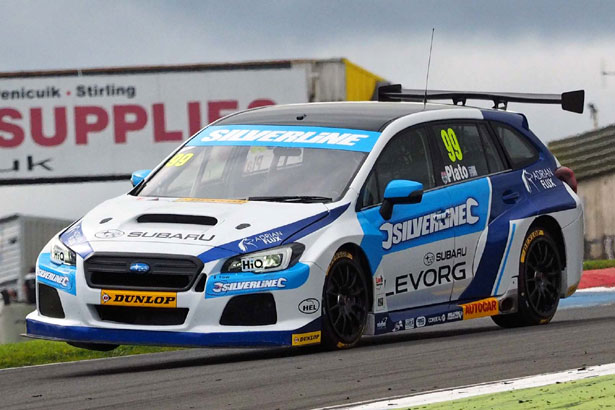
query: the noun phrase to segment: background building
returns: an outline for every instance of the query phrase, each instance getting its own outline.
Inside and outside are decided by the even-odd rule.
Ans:
[[[615,124],[606,127],[549,143],[549,147],[563,165],[573,169],[578,183],[578,193],[582,200],[585,207],[585,259],[615,259],[615,213],[613,209],[615,202]]]

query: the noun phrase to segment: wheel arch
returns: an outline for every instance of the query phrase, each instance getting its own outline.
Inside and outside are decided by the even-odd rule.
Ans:
[[[542,215],[535,219],[528,229],[528,233],[533,227],[540,226],[546,229],[556,243],[559,255],[561,259],[562,269],[566,268],[566,252],[564,238],[562,233],[562,229],[556,219],[551,216],[547,215]]]
[[[368,294],[370,310],[373,305],[373,300],[374,296],[373,291],[373,282],[371,269],[366,255],[364,251],[361,247],[356,244],[352,243],[346,243],[337,249],[336,253],[340,251],[344,251],[348,252],[353,255],[362,268],[363,272],[368,288]]]

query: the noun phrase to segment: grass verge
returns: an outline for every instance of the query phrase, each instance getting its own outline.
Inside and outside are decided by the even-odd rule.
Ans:
[[[441,403],[416,407],[411,409],[440,410],[497,409],[562,409],[570,408],[591,410],[601,408],[615,407],[615,375],[610,375],[579,380],[534,388],[517,390]]]
[[[107,352],[101,352],[72,347],[66,343],[42,340],[33,340],[25,342],[0,345],[0,368],[7,368],[61,362],[75,361],[89,359],[112,357],[148,353],[160,352],[177,350],[180,348],[168,347],[138,346],[120,346],[114,350]]]
[[[608,260],[588,260],[583,262],[583,270],[590,270],[603,269],[608,268],[615,267],[615,260],[611,259],[606,259]]]

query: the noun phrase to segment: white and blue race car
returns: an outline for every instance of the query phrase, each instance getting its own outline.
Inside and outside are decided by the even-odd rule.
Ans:
[[[258,108],[227,116],[195,134],[152,171],[134,172],[132,191],[100,205],[48,242],[37,260],[37,310],[27,317],[27,336],[64,341],[84,348],[105,349],[121,344],[205,346],[313,345],[340,348],[354,346],[363,335],[372,335],[489,316],[501,327],[547,324],[555,314],[560,299],[573,295],[581,278],[583,253],[583,209],[577,194],[574,173],[560,164],[528,127],[526,116],[496,108],[511,102],[561,103],[565,110],[583,111],[583,91],[558,95],[428,92],[428,99],[452,98],[456,105],[401,101],[422,99],[425,93],[388,86],[380,88],[380,102],[315,103]],[[493,99],[496,109],[466,108],[466,98]]]

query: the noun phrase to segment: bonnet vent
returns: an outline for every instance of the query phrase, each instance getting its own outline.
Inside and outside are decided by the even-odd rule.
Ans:
[[[185,224],[202,225],[213,226],[217,224],[217,219],[209,216],[189,215],[165,214],[144,214],[137,218],[137,223],[162,223]]]

